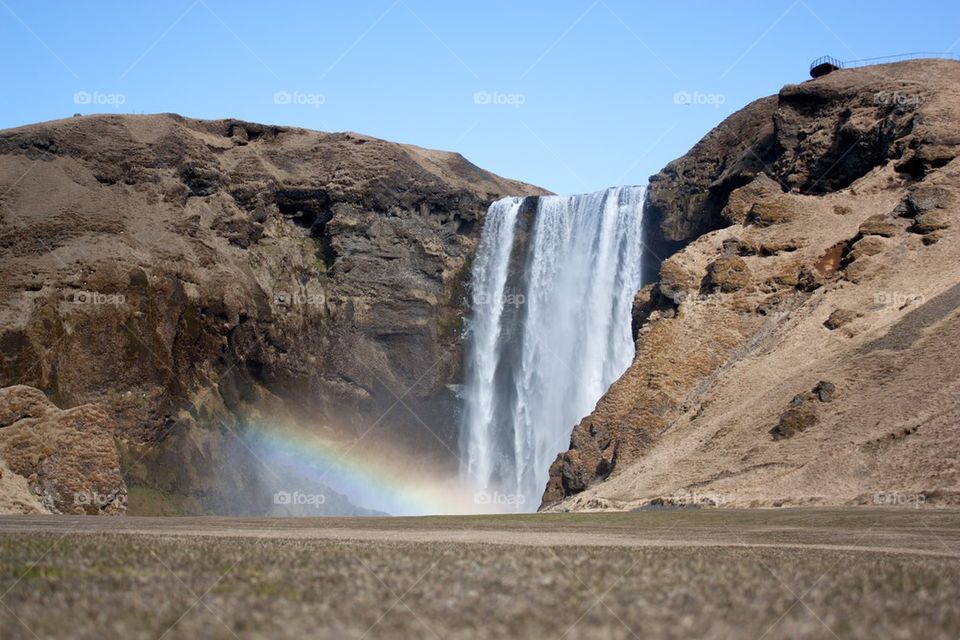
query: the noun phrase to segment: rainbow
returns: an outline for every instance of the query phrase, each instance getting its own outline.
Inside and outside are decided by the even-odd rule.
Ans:
[[[491,508],[473,493],[462,487],[456,475],[435,473],[421,465],[404,468],[394,460],[403,456],[372,455],[359,444],[331,442],[303,429],[279,426],[258,425],[245,433],[244,443],[265,468],[264,479],[277,481],[278,490],[319,491],[330,489],[342,495],[356,506],[393,515],[447,515],[491,512]],[[309,486],[293,486],[299,482]]]

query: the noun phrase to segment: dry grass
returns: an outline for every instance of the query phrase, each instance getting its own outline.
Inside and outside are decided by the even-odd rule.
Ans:
[[[718,511],[670,511],[624,514],[586,514],[465,518],[296,520],[0,518],[0,594],[1,637],[248,638],[493,638],[498,637],[643,638],[728,637],[805,638],[956,637],[960,629],[960,561],[960,515],[956,512],[864,510]]]

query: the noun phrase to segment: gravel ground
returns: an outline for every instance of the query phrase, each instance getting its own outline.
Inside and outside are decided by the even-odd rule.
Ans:
[[[960,511],[855,510],[673,511],[621,514],[585,514],[463,518],[290,520],[14,517],[0,519],[0,637],[6,638],[547,638],[957,638],[960,627]]]

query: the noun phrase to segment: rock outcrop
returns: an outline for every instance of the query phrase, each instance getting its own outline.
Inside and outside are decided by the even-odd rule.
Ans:
[[[259,424],[296,423],[328,441],[414,453],[427,463],[454,465],[450,451],[456,450],[456,401],[447,386],[459,381],[462,291],[483,215],[491,201],[505,195],[537,195],[544,191],[485,172],[456,154],[395,144],[352,133],[331,134],[230,120],[204,121],[163,115],[81,117],[0,131],[0,386],[31,385],[65,408],[94,403],[110,415],[130,487],[180,496],[200,510],[238,512],[218,488],[248,484],[260,465],[236,446],[236,439]]]
[[[572,433],[570,447],[553,463],[542,506],[556,509],[631,508],[654,502],[733,505],[836,504],[870,502],[877,491],[922,495],[928,503],[960,501],[960,402],[960,160],[960,62],[922,60],[835,72],[755,102],[727,119],[685,155],[652,178],[645,210],[649,273],[660,275],[639,293],[635,305],[636,359]],[[830,381],[829,403],[811,390],[818,381]]]
[[[0,511],[78,514],[123,514],[127,504],[127,489],[121,475],[119,453],[114,440],[116,425],[102,408],[91,405],[82,405],[63,411],[51,403],[41,391],[27,386],[14,386],[0,389],[0,458],[3,462],[0,472],[0,496]],[[24,495],[22,479],[26,479],[29,495]]]

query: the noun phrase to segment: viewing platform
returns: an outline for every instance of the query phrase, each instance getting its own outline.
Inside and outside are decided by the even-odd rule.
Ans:
[[[960,61],[960,55],[949,52],[914,52],[902,54],[848,61],[842,61],[831,56],[823,56],[813,61],[810,66],[809,73],[812,78],[818,78],[840,69],[854,68],[909,60],[930,58]]]

